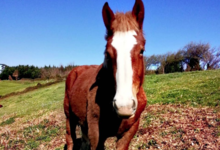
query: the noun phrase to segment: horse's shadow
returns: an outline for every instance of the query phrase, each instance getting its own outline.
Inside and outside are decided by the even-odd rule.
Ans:
[[[74,140],[74,146],[73,150],[80,150],[82,143],[82,142],[81,138],[77,138],[75,142]],[[67,150],[67,144],[65,144],[64,149],[65,150]]]
[[[85,143],[83,143],[81,138],[77,138],[74,142],[74,146],[73,150],[89,150],[90,149],[90,145],[89,145]],[[64,149],[65,150],[67,150],[67,144],[65,144]]]

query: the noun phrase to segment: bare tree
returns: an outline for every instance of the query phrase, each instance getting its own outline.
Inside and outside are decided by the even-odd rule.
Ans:
[[[42,68],[41,71],[41,78],[43,78],[49,80],[51,78],[52,74],[52,69],[50,68]]]
[[[13,79],[10,74],[8,78],[11,82]]]
[[[19,75],[19,71],[16,69],[13,74],[12,76],[16,78],[17,81]]]
[[[203,69],[207,69],[208,70],[212,69],[216,69],[220,68],[220,47],[219,49],[213,48],[211,49],[209,49],[209,51],[204,56],[202,60],[202,65]]]
[[[171,52],[161,55],[159,55],[158,58],[160,62],[160,68],[163,74],[165,73],[165,69],[167,65],[172,64],[170,63],[175,62],[175,53],[172,53]]]
[[[183,51],[185,51],[184,61],[187,65],[187,69],[186,70],[188,71],[201,70],[200,63],[204,58],[209,51],[210,47],[209,43],[203,44],[204,43],[199,43],[197,44],[192,42],[190,43],[185,46],[184,45]]]
[[[156,73],[165,73],[176,72],[180,72],[184,71],[185,66],[186,67],[185,71],[190,71],[206,69],[216,69],[220,68],[220,46],[218,49],[210,47],[209,43],[195,43],[191,42],[175,53],[168,53],[160,55],[157,55],[145,56],[145,63],[146,71],[148,70],[149,71],[152,66],[156,66],[157,68]]]
[[[170,54],[168,52],[167,54],[161,55],[159,57],[161,67],[163,75],[165,72],[165,67],[168,63],[167,59]]]
[[[192,42],[188,44],[182,49],[185,51],[184,61],[187,65],[187,67],[186,71],[200,70],[203,69],[216,69],[220,68],[220,48],[218,49],[215,48],[211,48],[209,43],[194,43]],[[200,66],[201,65],[203,66]]]
[[[160,62],[157,55],[152,55],[150,56],[144,56],[144,58],[146,70],[150,70],[150,68],[154,66],[158,67],[160,63]]]

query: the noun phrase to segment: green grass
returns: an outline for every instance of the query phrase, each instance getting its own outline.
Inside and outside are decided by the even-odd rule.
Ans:
[[[22,132],[22,139],[20,140],[15,139],[13,140],[9,140],[9,143],[7,148],[12,149],[19,145],[24,148],[27,149],[35,149],[41,144],[46,144],[46,143],[51,141],[54,137],[63,135],[64,134],[63,131],[59,125],[54,124],[48,120],[46,119],[44,119],[41,123],[32,126],[26,127],[21,131],[19,132]],[[1,134],[2,138],[7,138],[7,136],[11,136],[6,134],[5,134]],[[17,137],[19,134],[18,132]]]
[[[219,105],[220,101],[220,70],[214,70],[210,71],[203,71],[180,73],[176,73],[161,75],[153,75],[145,76],[144,89],[147,94],[148,104],[160,103],[165,104],[172,103],[176,103],[189,104],[195,106],[199,105],[208,106],[214,106]],[[57,108],[62,109],[63,105],[64,91],[64,82],[56,84],[20,95],[10,97],[0,101],[1,105],[3,105],[0,112],[0,124],[2,121],[2,117],[6,115],[10,116],[23,117],[31,117],[39,115],[39,111],[43,113],[57,109]],[[3,90],[2,85],[7,85],[6,89],[11,91],[14,85],[26,86],[30,86],[30,84],[36,84],[36,82],[32,83],[22,83],[15,81],[1,81],[0,83]]]
[[[14,123],[15,121],[15,117],[12,117],[6,120],[1,123],[0,122],[0,126],[8,125]]]
[[[63,111],[63,100],[64,96],[65,82],[62,82],[45,87],[23,94],[9,97],[2,100],[0,102],[3,106],[0,110],[0,131],[4,131],[4,126],[9,126],[16,131],[17,125],[30,124],[22,129],[17,129],[17,136],[24,137],[21,139],[17,139],[6,133],[1,135],[4,139],[8,139],[10,145],[9,148],[14,148],[20,145],[21,149],[38,149],[42,144],[46,146],[56,137],[64,136],[65,128],[65,119]],[[144,89],[147,94],[148,101],[148,105],[158,103],[164,104],[173,103],[177,103],[188,104],[194,106],[210,106],[214,107],[220,104],[220,70],[214,70],[212,71],[189,72],[183,73],[177,73],[161,75],[153,75],[145,76]],[[29,83],[20,83],[20,81],[0,81],[0,92],[3,94],[13,92],[19,89],[25,88],[38,83],[39,82]],[[60,120],[62,125],[56,125],[56,123],[46,120],[48,119],[42,121],[37,124],[31,125],[31,121],[39,119],[43,116],[47,116],[51,112],[56,112],[63,115],[63,120]],[[150,113],[144,117],[146,123],[143,125],[147,126],[152,123],[157,116]],[[145,148],[150,146],[154,146],[157,144],[153,139],[147,143],[138,145],[139,148]],[[171,132],[175,135],[181,135],[180,131],[173,129]],[[169,133],[163,132],[160,136],[165,136]],[[2,92],[1,89],[6,90]],[[4,147],[0,147],[0,149]]]
[[[145,76],[144,89],[147,94],[148,100],[148,104],[163,103],[161,104],[175,103],[190,104],[188,105],[197,106],[201,105],[204,106],[216,106],[220,105],[220,70],[213,70],[209,71],[200,71],[180,73],[176,73],[160,75],[153,75]]]
[[[7,80],[3,80],[1,81],[0,82],[0,96],[3,96],[10,93],[15,92],[19,92],[27,88],[28,87],[36,86],[37,84],[38,83],[45,84],[45,83],[53,81],[54,80],[45,81],[47,80],[32,81],[26,80],[22,80],[14,81],[16,80],[11,81]]]
[[[24,117],[31,118],[35,117],[39,115],[39,111],[43,114],[49,111],[51,111],[57,109],[62,109],[63,105],[64,91],[64,82],[62,82],[43,88],[23,94],[15,96],[10,97],[0,101],[1,105],[3,105],[0,112],[0,123],[4,116],[8,116],[12,115],[18,117]]]
[[[4,106],[0,110],[0,131],[0,135],[3,139],[8,141],[7,148],[0,144],[0,149],[15,149],[18,147],[22,149],[39,149],[40,145],[44,145],[47,150],[51,145],[51,141],[55,138],[65,135],[64,128],[65,130],[64,116],[63,109],[63,103],[65,82],[60,82],[50,86],[42,88],[23,94],[6,98],[0,101],[0,104]],[[60,124],[51,120],[54,117],[50,115],[53,111],[54,113],[63,115],[62,119],[59,120]],[[4,133],[6,124],[14,134],[10,134]],[[48,119],[40,120],[48,116],[50,119],[50,121]],[[32,124],[34,120],[36,123]],[[25,125],[25,127],[21,126]]]
[[[161,75],[153,75],[145,76],[144,89],[147,94],[148,100],[148,104],[160,103],[164,104],[171,103],[177,103],[190,104],[194,106],[198,105],[209,106],[217,106],[220,102],[220,70],[214,70],[210,71],[203,71],[180,73],[176,73]],[[14,96],[1,100],[1,104],[5,107],[2,107],[0,113],[0,121],[2,116],[7,115],[14,114],[14,116],[29,116],[35,114],[39,111],[43,112],[47,111],[51,111],[51,109],[62,108],[63,99],[64,95],[64,82],[62,82],[57,84],[44,88],[29,92],[25,94]],[[25,82],[21,83],[20,81],[0,81],[1,89],[5,89],[3,91],[9,90],[8,93],[16,88],[21,89],[35,84],[38,82]],[[3,92],[0,90],[1,93],[6,93],[8,92]]]

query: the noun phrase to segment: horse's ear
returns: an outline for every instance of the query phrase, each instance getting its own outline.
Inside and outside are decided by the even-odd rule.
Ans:
[[[142,29],[144,17],[144,6],[142,0],[136,0],[136,1],[133,8],[132,13],[132,14],[136,19],[139,25],[139,28]]]
[[[115,17],[114,18],[114,13],[113,12],[109,6],[107,2],[106,2],[103,7],[102,12],[103,20],[105,25],[107,29],[107,30],[111,30],[111,25]]]

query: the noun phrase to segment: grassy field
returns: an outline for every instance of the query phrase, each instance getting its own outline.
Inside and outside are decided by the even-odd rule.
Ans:
[[[38,83],[43,84],[47,83],[48,82],[52,82],[53,80],[46,81],[46,80],[33,81],[27,80],[22,80],[14,81],[16,80],[11,81],[7,80],[3,80],[1,81],[0,82],[0,96],[3,96],[10,93],[15,92],[19,92],[27,88],[28,87],[36,86]]]
[[[152,104],[159,103],[164,104],[175,103],[188,104],[194,106],[200,105],[205,106],[216,106],[220,105],[220,70],[213,70],[209,71],[200,71],[180,73],[176,73],[161,75],[154,75],[146,76],[145,79],[144,88],[148,98],[148,104]]]
[[[48,111],[52,111],[59,108],[61,110],[64,96],[64,82],[60,82],[62,83],[55,84],[51,86],[26,93],[27,94],[22,94],[17,96],[13,96],[5,99],[1,101],[0,102],[4,107],[2,107],[0,113],[0,117],[6,116],[9,115],[13,115],[17,117],[23,118],[33,118],[35,117],[34,113],[35,114],[39,115],[38,111],[44,113]]]
[[[9,149],[62,149],[63,145],[65,142],[65,117],[63,111],[63,103],[65,82],[61,82],[56,84],[23,94],[6,98],[0,101],[3,106],[0,110],[0,134],[1,138],[0,143],[0,149],[5,149],[6,147]],[[140,129],[143,130],[145,134],[139,131],[135,137],[129,149],[144,149],[148,146],[149,147],[154,146],[159,143],[160,140],[151,138],[149,139],[152,143],[147,142],[147,145],[145,143],[147,138],[141,139],[142,135],[144,137],[148,132],[148,128],[154,124],[154,120],[161,118],[160,123],[164,123],[164,117],[158,117],[159,114],[164,115],[171,112],[176,115],[186,111],[188,107],[196,113],[198,113],[196,108],[206,107],[207,111],[201,113],[205,114],[208,112],[215,114],[211,121],[215,123],[211,126],[220,143],[220,128],[215,127],[220,121],[219,107],[220,95],[220,70],[215,70],[213,71],[204,71],[196,72],[178,73],[162,75],[150,75],[145,77],[144,88],[147,94],[148,100],[148,106],[143,114]],[[174,128],[172,127],[169,132],[166,132],[166,136],[171,135],[171,139],[173,136],[173,132]],[[155,114],[147,112],[154,107],[155,109],[149,111],[155,112]],[[106,148],[112,149],[108,142]],[[194,130],[200,129],[200,127],[196,127]],[[179,129],[175,132],[179,135]],[[191,109],[191,106],[196,107],[195,109]],[[178,104],[178,111],[175,110]],[[210,109],[205,106],[211,106]],[[157,107],[159,103],[161,107]],[[170,104],[174,104],[174,106],[170,106]],[[164,107],[164,111],[160,109]],[[181,132],[181,136],[185,133]],[[156,108],[161,110],[156,111]]]
[[[64,130],[65,126],[64,119],[63,107],[64,89],[64,82],[62,82],[43,88],[23,94],[17,96],[13,96],[0,101],[0,104],[3,105],[0,112],[0,134],[4,142],[4,138],[7,143],[0,143],[0,149],[4,149],[6,145],[10,149],[16,149],[17,146],[20,149],[34,149],[38,147],[42,144],[48,149],[49,148],[49,143],[53,141],[55,137],[59,137],[60,135],[64,135],[65,131]],[[11,131],[9,136],[5,130],[7,129]],[[50,145],[55,145],[52,142]]]

